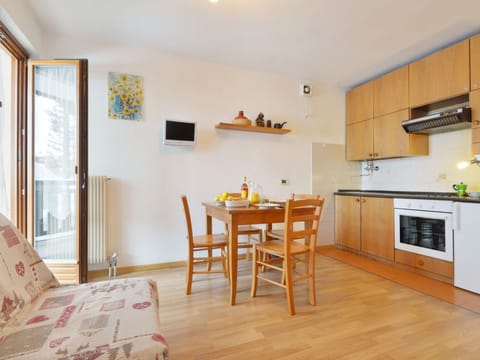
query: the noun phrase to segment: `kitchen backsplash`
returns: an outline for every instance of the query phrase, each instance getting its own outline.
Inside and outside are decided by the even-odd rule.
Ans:
[[[362,176],[361,187],[365,190],[431,191],[439,192],[454,191],[451,185],[462,182],[469,185],[467,191],[480,191],[480,167],[476,165],[471,165],[462,170],[457,168],[457,164],[462,161],[468,161],[472,159],[471,150],[471,129],[430,135],[429,143],[430,149],[430,155],[426,156],[380,160],[373,162],[379,167],[379,171],[373,171],[372,176]],[[362,162],[362,170],[367,166],[366,162]]]

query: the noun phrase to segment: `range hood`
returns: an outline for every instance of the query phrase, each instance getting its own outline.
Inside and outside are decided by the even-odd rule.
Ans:
[[[426,134],[439,133],[469,128],[471,127],[471,108],[466,106],[444,111],[425,116],[403,121],[402,125],[406,132],[409,133]]]

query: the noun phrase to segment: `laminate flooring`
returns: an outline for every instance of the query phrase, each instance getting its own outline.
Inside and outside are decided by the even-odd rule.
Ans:
[[[204,359],[368,359],[480,359],[480,296],[461,291],[464,303],[455,305],[455,296],[436,296],[445,292],[445,286],[453,288],[449,285],[400,271],[374,261],[358,259],[331,247],[323,254],[317,254],[316,269],[317,306],[309,306],[307,287],[299,282],[295,287],[296,316],[289,316],[284,289],[260,281],[256,298],[250,298],[251,261],[240,260],[236,306],[228,306],[228,281],[220,274],[194,276],[191,296],[185,296],[185,268],[178,267],[121,276],[145,276],[153,278],[158,284],[160,303],[160,321],[163,335],[169,343],[171,360]],[[430,289],[430,293],[414,287],[417,282]],[[402,277],[409,279],[402,285]]]

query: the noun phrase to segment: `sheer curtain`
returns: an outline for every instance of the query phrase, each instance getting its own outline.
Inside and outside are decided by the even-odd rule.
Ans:
[[[77,139],[76,129],[77,117],[76,100],[77,92],[75,79],[76,75],[75,66],[36,66],[35,70],[34,109],[34,128],[35,132],[34,147],[34,188],[35,246],[44,260],[59,260],[66,261],[75,259],[76,229],[76,221],[75,174]]]
[[[12,188],[11,179],[13,175],[12,162],[12,151],[13,145],[12,141],[13,137],[11,119],[11,88],[12,60],[9,54],[0,47],[0,100],[2,104],[0,107],[0,212],[11,219],[11,214]]]

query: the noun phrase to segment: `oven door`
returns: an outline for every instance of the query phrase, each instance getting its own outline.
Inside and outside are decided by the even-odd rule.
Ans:
[[[436,258],[451,262],[453,261],[453,243],[452,214],[448,213],[401,209],[395,209],[395,248],[398,249]]]

